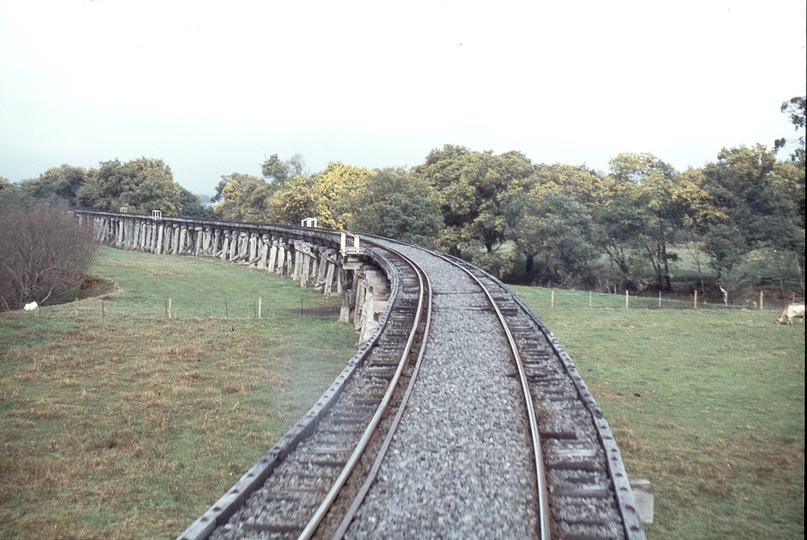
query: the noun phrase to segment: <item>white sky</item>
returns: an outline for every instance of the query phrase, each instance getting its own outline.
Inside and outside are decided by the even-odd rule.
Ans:
[[[609,159],[622,152],[650,152],[681,170],[715,160],[720,148],[762,143],[770,147],[776,138],[798,136],[778,107],[791,97],[805,94],[805,2],[801,0],[724,0],[440,1],[342,1],[0,0],[0,175],[17,182],[64,163],[90,168],[110,159],[161,158],[171,167],[176,181],[197,194],[212,194],[221,175],[236,172],[260,175],[260,164],[274,152],[283,160],[301,152],[311,172],[321,171],[332,160],[365,167],[412,166],[422,163],[431,149],[454,143],[474,150],[521,151],[534,162],[584,164],[605,172]]]

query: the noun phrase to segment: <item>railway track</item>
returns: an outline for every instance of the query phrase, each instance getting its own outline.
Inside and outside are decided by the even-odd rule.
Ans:
[[[371,255],[385,266],[392,285],[391,299],[374,336],[324,396],[330,409],[298,444],[285,444],[285,451],[263,458],[272,464],[251,472],[181,536],[180,540],[256,538],[489,538],[641,539],[644,534],[616,444],[604,419],[571,360],[549,330],[498,280],[463,261],[416,247],[378,239]]]

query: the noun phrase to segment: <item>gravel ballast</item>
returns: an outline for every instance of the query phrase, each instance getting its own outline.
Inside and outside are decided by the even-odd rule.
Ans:
[[[537,534],[538,524],[534,465],[532,461],[526,415],[508,347],[494,314],[487,309],[487,302],[472,280],[460,270],[437,258],[420,251],[405,252],[427,269],[435,293],[432,329],[418,380],[403,418],[375,484],[348,532],[347,538],[406,538],[415,533],[420,538],[530,538]]]

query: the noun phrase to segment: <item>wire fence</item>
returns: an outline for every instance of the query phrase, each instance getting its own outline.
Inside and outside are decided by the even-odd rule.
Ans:
[[[616,294],[556,289],[545,289],[526,287],[513,287],[514,291],[524,298],[528,298],[542,307],[555,308],[578,308],[637,309],[677,309],[681,310],[750,309],[772,312],[779,312],[790,300],[784,301],[779,298],[766,297],[763,293],[753,299],[743,299],[735,304],[730,296],[726,301],[700,297],[696,293],[688,297],[666,295],[661,292],[654,296],[625,293]]]
[[[334,305],[324,305],[309,298],[300,297],[299,302],[286,301],[282,304],[272,304],[270,299],[263,297],[256,297],[252,299],[219,299],[200,301],[190,301],[172,298],[132,300],[113,298],[95,298],[62,304],[40,307],[30,313],[31,316],[61,318],[68,317],[80,319],[203,319],[275,319],[292,317],[339,316],[339,307]]]
[[[113,318],[118,319],[266,319],[285,317],[326,316],[338,318],[339,308],[334,301],[325,304],[310,297],[300,296],[298,300],[286,300],[281,304],[269,297],[188,300],[187,296],[176,298],[123,298],[113,296],[91,298],[68,303],[38,308],[30,315],[44,317],[71,317],[85,319]],[[655,296],[603,293],[557,289],[556,290],[530,287],[513,287],[514,292],[541,308],[576,309],[582,308],[601,309],[693,309],[704,310],[727,309],[751,309],[778,313],[789,301],[767,297],[762,294],[755,300],[745,300],[741,303],[716,301],[712,298],[700,300],[694,295],[689,298],[660,294]]]

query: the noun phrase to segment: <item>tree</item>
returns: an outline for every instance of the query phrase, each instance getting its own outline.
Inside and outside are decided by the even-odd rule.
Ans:
[[[482,245],[489,254],[506,239],[506,221],[500,207],[499,195],[506,191],[511,182],[529,177],[534,171],[530,161],[519,152],[507,152],[496,157],[491,151],[473,152],[462,146],[446,145],[441,150],[435,149],[430,152],[424,164],[414,168],[414,172],[424,177],[436,191],[444,223],[440,244],[452,254],[459,255],[463,248],[472,250]]]
[[[601,177],[584,167],[574,166],[556,163],[552,165],[536,165],[532,179],[535,185],[535,192],[542,195],[551,192],[565,194],[584,205],[589,209],[602,202],[608,195],[606,185]]]
[[[319,226],[338,229],[346,227],[357,208],[357,201],[364,192],[371,170],[344,164],[340,162],[332,162],[322,171],[312,176],[298,174],[286,181],[282,187],[272,194],[270,201],[272,221],[284,223],[299,224],[302,219],[316,216]]]
[[[661,290],[672,290],[670,263],[677,261],[677,255],[668,250],[682,216],[679,207],[673,203],[674,194],[678,191],[677,174],[673,167],[649,153],[624,153],[609,161],[610,173],[606,179],[612,192],[611,199],[619,201],[612,209],[598,214],[603,222],[618,226],[622,237],[630,246],[631,250],[640,249],[652,266],[656,275],[656,289]],[[607,236],[600,235],[607,253],[614,259],[613,254],[626,254],[626,245],[621,245],[618,250]],[[617,210],[616,216],[611,210]]]
[[[718,162],[704,165],[702,187],[708,192],[714,206],[725,218],[707,229],[704,249],[712,258],[711,266],[721,275],[731,271],[732,266],[739,263],[751,250],[760,245],[768,234],[766,230],[766,220],[761,218],[768,214],[775,199],[780,199],[770,190],[771,174],[776,164],[775,154],[759,144],[752,148],[742,147],[721,150],[718,155]]]
[[[89,173],[84,168],[76,167],[66,164],[59,167],[52,167],[35,179],[24,180],[21,185],[21,189],[34,198],[41,199],[47,199],[54,196],[64,200],[71,206],[75,206],[77,193],[81,187],[87,180]]]
[[[317,217],[317,211],[318,197],[315,177],[301,174],[295,176],[287,181],[282,188],[273,193],[269,200],[270,221],[274,223],[282,223],[299,225],[301,220],[310,217]]]
[[[621,281],[620,285],[625,288],[634,290],[641,287],[638,278],[645,262],[645,258],[641,250],[641,236],[643,228],[643,223],[647,218],[644,209],[634,204],[631,197],[627,195],[622,191],[618,191],[607,202],[596,207],[593,211],[593,218],[595,225],[595,239],[597,246],[606,253],[612,266],[619,272],[613,278],[616,286],[617,280]]]
[[[184,217],[195,217],[207,219],[213,219],[215,215],[214,211],[207,205],[203,204],[201,197],[192,193],[188,190],[180,186],[180,195],[179,200],[180,206],[178,215]]]
[[[27,303],[35,301],[41,304],[48,300],[55,291],[64,286],[77,274],[86,270],[93,260],[95,247],[90,230],[80,228],[76,219],[68,210],[67,204],[54,199],[47,204],[39,202],[27,208],[16,203],[12,204],[6,203],[0,207],[0,308],[4,310],[20,309]]]
[[[303,155],[299,153],[294,153],[286,162],[287,167],[288,165],[289,176],[292,177],[300,175],[308,175],[305,160]]]
[[[274,154],[262,164],[262,175],[268,180],[277,184],[281,184],[289,178],[289,174],[290,168],[288,164],[283,162],[279,159],[277,154]]]
[[[356,202],[355,210],[349,223],[350,230],[369,233],[428,246],[432,245],[439,233],[442,223],[436,196],[432,187],[422,177],[400,168],[375,169],[368,179],[367,188]]]
[[[0,200],[7,196],[11,193],[17,189],[14,184],[4,177],[0,176]]]
[[[803,130],[807,121],[807,116],[804,111],[807,105],[807,98],[803,96],[792,97],[789,101],[783,102],[780,108],[781,112],[788,115],[790,121],[794,126],[795,131]],[[805,157],[805,138],[803,134],[796,140],[798,146],[791,155],[791,161],[804,163]],[[777,152],[785,147],[788,142],[786,138],[776,139],[774,146],[774,151]]]
[[[679,244],[683,245],[695,264],[700,284],[700,290],[706,293],[706,284],[704,276],[705,256],[702,247],[706,234],[711,226],[726,222],[728,216],[720,208],[716,207],[710,193],[704,188],[705,178],[701,169],[691,167],[679,174],[679,187],[673,194],[673,203],[680,209],[681,215],[677,236]]]
[[[593,244],[593,232],[592,221],[584,206],[566,194],[551,191],[541,196],[534,190],[509,199],[505,209],[510,225],[508,231],[518,250],[527,256],[526,274],[533,280],[537,277],[534,259],[539,263],[539,281],[546,281],[550,286],[571,280],[577,280],[593,285],[595,281],[593,269],[599,254]]]
[[[315,185],[313,193],[315,204],[313,217],[317,217],[320,226],[338,229],[345,229],[358,207],[358,201],[365,193],[368,180],[372,173],[370,169],[348,165],[338,162],[330,162],[324,171],[315,175]]]
[[[270,215],[270,202],[271,190],[268,183],[264,179],[250,175],[238,173],[233,173],[229,175],[223,175],[221,180],[216,187],[216,193],[211,200],[219,203],[214,210],[215,214],[223,219],[254,222],[267,221]]]
[[[804,235],[805,218],[804,171],[803,163],[777,161],[774,152],[759,144],[751,148],[743,146],[730,149],[722,149],[718,156],[718,162],[705,165],[700,176],[700,186],[708,195],[707,211],[711,217],[698,224],[703,240],[702,248],[711,258],[710,264],[718,273],[718,280],[745,283],[748,269],[756,268],[765,261],[779,273],[781,286],[786,268],[785,261],[794,261],[803,285]],[[735,278],[739,275],[743,276],[742,281]]]
[[[105,210],[116,211],[125,206],[130,212],[149,213],[153,210],[160,210],[167,216],[178,215],[181,205],[180,201],[181,187],[174,182],[171,170],[162,160],[142,157],[122,164],[117,159],[101,163],[99,169],[94,171],[78,191],[76,198],[79,205]]]

